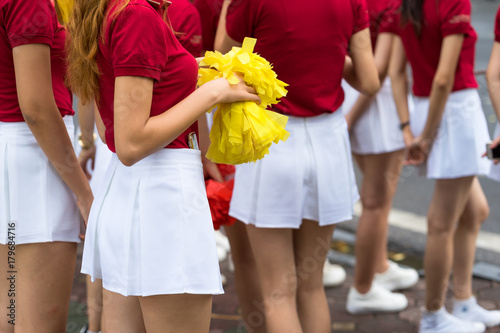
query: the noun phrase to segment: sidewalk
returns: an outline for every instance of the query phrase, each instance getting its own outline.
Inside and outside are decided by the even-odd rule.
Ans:
[[[367,315],[351,316],[345,310],[345,303],[349,287],[352,281],[353,268],[346,265],[347,279],[343,286],[326,289],[332,321],[332,333],[408,333],[417,332],[417,326],[420,319],[420,308],[423,304],[424,296],[424,280],[420,279],[419,283],[414,287],[404,292],[409,301],[409,308],[399,314]],[[238,303],[235,291],[233,274],[229,271],[227,261],[221,264],[222,273],[227,277],[227,282],[224,295],[215,296],[213,300],[213,312],[210,333],[245,333],[244,325],[240,319]],[[85,277],[80,274],[75,274],[72,296],[72,302],[67,332],[72,333],[78,333],[85,322]],[[474,293],[477,297],[480,304],[487,309],[500,309],[500,283],[481,279],[475,278],[473,284]],[[489,328],[486,333],[500,333],[500,327]],[[77,264],[79,268],[81,261],[81,254],[79,254]],[[451,304],[451,293],[449,293],[447,306]],[[255,317],[256,323],[260,319]]]

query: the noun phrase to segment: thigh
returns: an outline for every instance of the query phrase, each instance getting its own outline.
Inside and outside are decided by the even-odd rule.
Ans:
[[[246,263],[250,263],[254,261],[251,247],[246,225],[240,221],[236,221],[232,226],[225,226],[225,231],[229,241],[231,249],[231,254],[234,260],[239,262]]]
[[[434,192],[429,209],[428,216],[429,232],[438,231],[449,231],[453,229],[464,209],[468,199],[469,199],[474,177],[471,176],[453,179],[436,179]]]
[[[187,333],[196,332],[198,333],[209,332],[212,302],[212,295],[188,294],[176,294],[174,295],[161,295],[144,297],[140,297],[139,300],[144,319],[145,326],[148,333]]]
[[[361,196],[363,201],[377,201],[387,199],[392,197],[396,191],[403,160],[404,158],[404,150],[397,151],[383,154],[369,155],[361,155],[353,154],[359,167],[363,173],[363,181],[361,191]]]
[[[72,284],[75,271],[76,255],[77,244],[66,242],[52,242],[48,243],[23,244],[16,247],[17,290],[16,295],[18,306],[18,318],[16,322],[16,331],[25,332],[65,332]]]
[[[269,300],[269,298],[294,295],[296,294],[296,273],[293,243],[293,229],[283,228],[259,228],[248,224],[247,229],[250,242],[254,255],[264,297]]]
[[[16,316],[17,307],[15,294],[16,290],[16,277],[14,273],[14,279],[13,280],[10,271],[9,262],[13,260],[8,258],[16,258],[9,254],[9,246],[1,244],[0,248],[0,308],[5,310],[6,316],[0,316],[0,332],[5,333],[13,333]]]
[[[335,225],[324,226],[320,226],[316,221],[304,220],[300,229],[294,231],[293,235],[294,243],[294,252],[297,270],[298,281],[301,287],[307,289],[308,286],[312,288],[320,286],[323,286],[322,282],[323,266],[327,257]]]
[[[103,289],[103,311],[105,315],[103,319],[103,331],[107,333],[145,333],[146,331],[139,301],[139,297],[135,296],[126,296]]]

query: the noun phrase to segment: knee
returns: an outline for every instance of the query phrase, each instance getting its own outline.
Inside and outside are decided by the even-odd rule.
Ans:
[[[478,207],[477,212],[477,216],[476,220],[480,223],[482,224],[488,217],[490,213],[490,209],[488,204],[487,201],[483,201]]]
[[[381,214],[386,206],[388,205],[389,199],[387,193],[384,191],[379,191],[376,195],[372,194],[361,194],[361,200],[363,208],[363,212],[369,212],[373,214]]]
[[[455,224],[453,223],[446,223],[442,221],[437,221],[430,217],[428,221],[428,235],[430,236],[445,237],[450,237],[454,234]]]

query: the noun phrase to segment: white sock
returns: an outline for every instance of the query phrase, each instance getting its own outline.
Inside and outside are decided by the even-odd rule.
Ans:
[[[462,306],[472,304],[478,303],[477,302],[474,296],[471,296],[470,298],[463,300],[454,300],[454,307],[458,306]]]
[[[93,331],[87,330],[87,333],[100,333],[100,331]]]

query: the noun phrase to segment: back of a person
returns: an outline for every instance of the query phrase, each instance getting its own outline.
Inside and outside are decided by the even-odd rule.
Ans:
[[[475,52],[475,44],[478,36],[470,23],[470,0],[424,0],[423,9],[423,22],[421,34],[417,36],[411,23],[401,26],[400,35],[406,50],[407,57],[413,68],[419,70],[414,70],[414,95],[424,97],[429,96],[432,83],[439,62],[443,38],[449,35],[466,31],[459,61],[457,67],[453,91],[477,87],[473,72]]]
[[[258,40],[255,51],[272,63],[279,78],[289,84],[287,97],[282,99],[282,103],[275,106],[276,111],[297,116],[312,116],[327,112],[333,112],[340,107],[344,96],[340,86],[344,61],[351,35],[361,29],[356,29],[358,17],[365,16],[358,13],[361,9],[360,0],[317,0],[309,4],[296,0],[252,0],[251,4],[242,4],[250,9],[244,22],[231,22],[231,7],[228,16],[228,25],[240,26],[239,31],[228,29],[228,35],[236,39],[246,36],[231,36],[233,34],[250,34]],[[231,6],[236,10],[242,3],[235,3]]]

